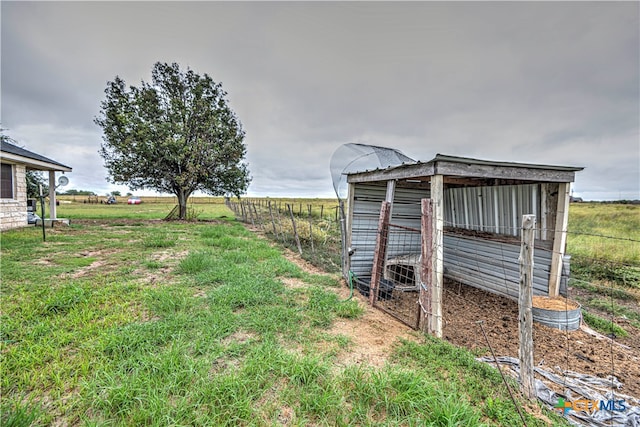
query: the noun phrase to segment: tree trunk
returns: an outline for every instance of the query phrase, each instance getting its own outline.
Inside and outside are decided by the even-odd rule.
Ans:
[[[181,220],[186,220],[187,218],[187,202],[188,198],[190,195],[190,193],[183,190],[179,190],[176,194],[178,199],[179,211],[179,215],[178,219]]]

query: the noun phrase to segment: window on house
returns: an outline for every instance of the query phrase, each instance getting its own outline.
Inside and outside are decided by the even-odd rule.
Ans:
[[[0,173],[0,198],[7,199],[13,199],[14,197],[13,172],[13,168],[11,164],[2,163]]]

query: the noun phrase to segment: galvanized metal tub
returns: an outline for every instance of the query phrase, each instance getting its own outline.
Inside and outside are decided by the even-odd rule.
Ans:
[[[562,330],[571,331],[579,329],[582,317],[580,304],[574,301],[568,300],[563,304],[558,298],[557,300],[556,307],[550,308],[543,308],[539,305],[548,305],[552,306],[555,304],[539,304],[546,297],[534,297],[534,303],[532,309],[533,321],[544,325],[550,327]]]

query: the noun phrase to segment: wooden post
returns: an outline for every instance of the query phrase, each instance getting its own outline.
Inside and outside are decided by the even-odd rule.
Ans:
[[[377,298],[378,284],[382,276],[386,256],[389,218],[390,218],[390,203],[386,201],[382,202],[378,225],[375,249],[374,254],[371,278],[369,296],[370,304],[374,305]]]
[[[549,289],[548,293],[549,297],[558,297],[562,270],[563,260],[566,243],[566,232],[568,223],[568,219],[570,198],[570,183],[560,183],[558,189],[558,197],[557,210],[555,218],[555,226],[551,266],[549,278]]]
[[[282,221],[280,215],[280,205],[278,202],[277,204],[276,214],[277,218],[278,226],[280,231],[280,235],[283,243],[285,243],[285,237],[282,225]]]
[[[390,203],[390,218],[392,217],[393,213],[393,204],[395,196],[396,182],[395,180],[390,180],[388,181],[387,182],[387,187],[386,191],[385,200]]]
[[[255,225],[253,214],[252,209],[251,203],[252,204],[248,199],[246,202],[246,208],[248,212],[248,214],[252,224],[252,226],[256,226]]]
[[[286,204],[289,211],[293,227],[294,236],[300,255],[302,255],[302,250],[301,245],[297,231],[297,229],[294,217],[292,208],[290,204]]]
[[[253,205],[253,208],[256,220],[264,232],[264,226],[261,218],[256,207],[255,202]],[[260,205],[260,201],[258,201],[258,205]]]
[[[309,223],[309,235],[311,247],[312,254],[316,253],[315,252],[313,239],[312,224],[313,223],[312,218],[312,205],[310,204],[308,205]]]
[[[432,296],[432,262],[431,264],[432,254],[433,224],[432,201],[429,199],[421,199],[421,260],[420,285],[419,302],[422,311],[425,315],[423,323],[423,331],[434,334],[429,325],[432,325],[433,319],[431,312]]]
[[[443,275],[444,270],[443,263],[443,255],[444,209],[444,184],[443,175],[433,175],[430,183],[431,191],[431,196],[433,211],[433,228],[432,251],[431,261],[432,265],[432,302],[431,309],[432,321],[429,327],[430,332],[438,338],[442,338],[442,301]]]
[[[244,203],[243,201],[239,201],[240,205],[242,220],[245,224],[247,222]]]
[[[533,272],[534,253],[535,231],[535,215],[523,215],[522,220],[521,245],[521,251],[519,260],[520,266],[519,316],[519,349],[520,371],[520,380],[525,396],[530,399],[535,398],[535,390],[533,358],[533,343],[532,294]]]
[[[271,203],[271,201],[269,201],[268,204],[269,211],[273,229],[273,232],[277,240],[278,236],[278,235],[274,219]]]
[[[53,227],[53,220],[57,219],[56,197],[55,192],[55,183],[56,185],[55,176],[55,171],[49,171],[49,216],[52,221],[51,223]],[[44,222],[44,217],[42,219]]]

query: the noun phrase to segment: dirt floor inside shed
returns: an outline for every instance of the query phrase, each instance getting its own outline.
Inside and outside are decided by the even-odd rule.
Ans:
[[[545,326],[534,322],[534,364],[548,371],[559,373],[556,368],[597,376],[603,378],[613,375],[625,385],[617,391],[640,399],[640,330],[630,325],[624,325],[630,336],[613,340],[599,334],[593,335],[581,329],[567,332]],[[447,282],[444,289],[443,300],[444,324],[443,335],[446,340],[460,346],[481,351],[487,356],[491,355],[480,326],[477,322],[481,321],[490,345],[497,356],[507,356],[518,357],[518,305],[516,301],[488,293],[478,289],[452,282]]]

